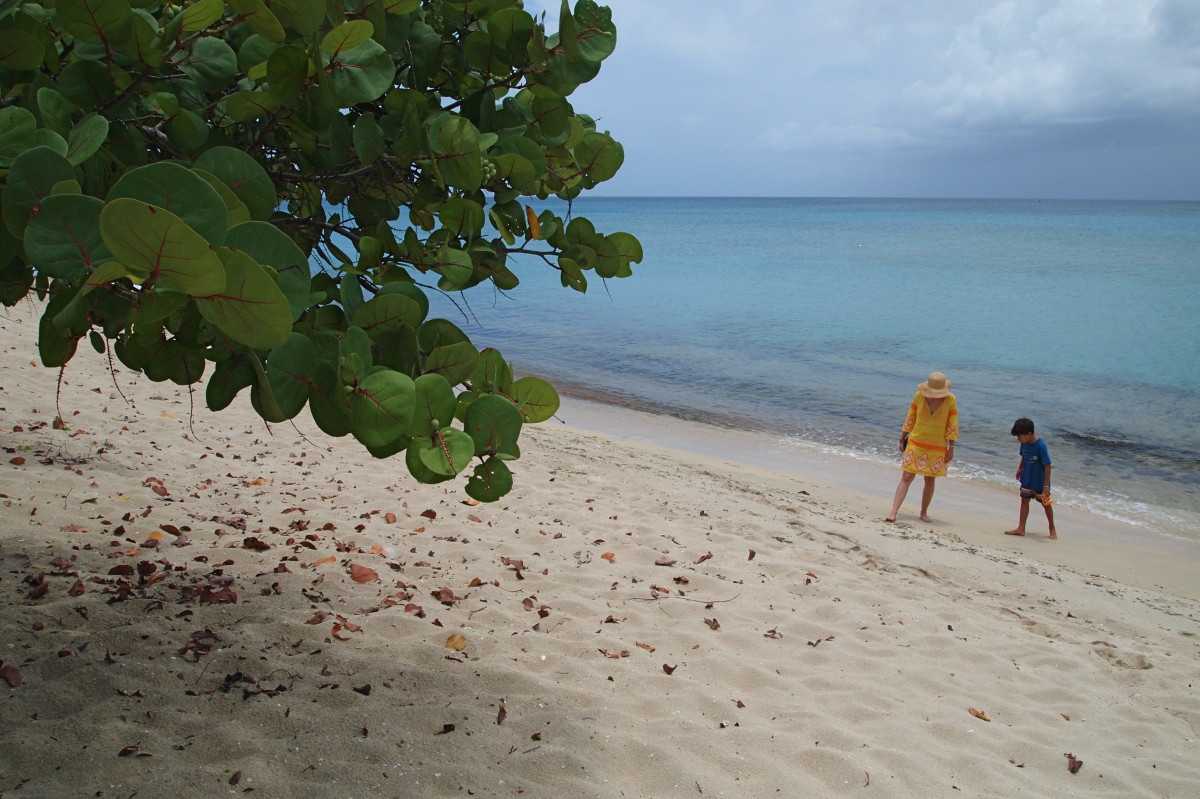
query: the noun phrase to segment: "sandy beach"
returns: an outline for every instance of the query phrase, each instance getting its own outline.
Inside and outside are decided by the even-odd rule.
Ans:
[[[1055,543],[1035,513],[1024,540],[1001,535],[1015,520],[1016,496],[942,480],[930,524],[917,521],[913,496],[895,525],[881,521],[898,474],[814,454],[800,464],[729,433],[568,401],[558,420],[525,429],[514,492],[495,505],[470,504],[458,483],[421,487],[398,462],[373,460],[354,442],[323,437],[304,412],[295,424],[265,425],[244,397],[219,415],[174,384],[153,384],[83,344],[63,376],[36,365],[37,306],[0,310],[0,691],[0,797],[452,797],[1132,797],[1194,797],[1200,790],[1200,560],[1190,545],[1151,541],[1120,524],[1062,510]]]

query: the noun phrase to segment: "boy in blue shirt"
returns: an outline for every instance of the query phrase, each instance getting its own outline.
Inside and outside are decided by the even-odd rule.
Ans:
[[[1020,443],[1020,453],[1021,461],[1016,473],[1016,479],[1020,482],[1021,504],[1018,524],[1016,528],[1005,532],[1006,535],[1024,536],[1031,499],[1035,499],[1043,506],[1049,527],[1049,539],[1057,540],[1050,493],[1051,459],[1045,442],[1034,433],[1034,424],[1029,418],[1019,418],[1013,425],[1011,433]]]

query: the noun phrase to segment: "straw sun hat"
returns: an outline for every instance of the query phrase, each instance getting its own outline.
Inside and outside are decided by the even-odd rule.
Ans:
[[[943,398],[950,394],[951,381],[941,372],[934,372],[929,375],[927,380],[918,385],[918,390],[925,397],[930,399]]]

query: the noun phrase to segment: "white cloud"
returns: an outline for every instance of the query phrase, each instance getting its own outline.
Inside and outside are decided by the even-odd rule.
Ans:
[[[577,109],[597,117],[626,146],[627,166],[610,188],[617,193],[675,193],[703,182],[702,193],[752,193],[770,184],[795,185],[792,175],[829,174],[831,182],[815,190],[836,195],[838,174],[878,176],[880,193],[906,193],[882,182],[897,174],[921,174],[915,165],[1009,161],[1016,174],[1005,174],[1007,187],[1020,184],[1020,170],[1059,161],[1063,152],[1077,153],[1075,174],[1087,174],[1085,153],[1097,162],[1096,174],[1128,174],[1114,167],[1124,156],[1144,174],[1154,167],[1154,146],[1163,143],[1161,176],[1195,196],[1200,185],[1200,159],[1179,163],[1189,143],[1200,150],[1200,0],[744,0],[598,0],[612,9],[619,45],[596,79],[571,98]],[[558,0],[525,0],[530,13],[548,12],[548,29],[557,30]],[[1041,166],[1029,181],[1046,180]],[[1118,184],[1105,196],[1122,196]],[[987,192],[974,185],[962,193]]]
[[[1164,12],[1154,0],[1057,0],[1007,0],[982,10],[969,22],[961,26],[930,68],[940,73],[912,83],[904,93],[914,112],[927,114],[936,120],[972,128],[1024,128],[1037,125],[1071,124],[1126,118],[1132,113],[1152,113],[1195,105],[1200,95],[1200,53],[1194,43],[1165,47],[1163,22],[1182,15],[1178,10]]]

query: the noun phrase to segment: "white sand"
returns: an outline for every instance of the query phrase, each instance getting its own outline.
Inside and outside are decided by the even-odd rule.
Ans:
[[[974,500],[969,485],[940,485],[932,524],[880,522],[896,477],[815,462],[783,471],[735,462],[716,431],[663,441],[668,421],[615,438],[586,431],[586,409],[570,403],[557,422],[526,429],[515,492],[497,505],[468,506],[456,485],[419,487],[397,462],[371,460],[353,441],[324,439],[307,419],[266,428],[242,400],[216,415],[173,384],[152,384],[86,349],[68,366],[60,401],[66,429],[54,426],[57,372],[36,367],[36,309],[25,304],[0,316],[0,610],[5,677],[0,734],[0,796],[208,797],[246,793],[259,797],[754,797],[781,796],[1193,797],[1200,790],[1197,560],[1102,531],[1103,523],[1064,512],[1058,540],[1002,537],[1016,510],[1011,497]],[[380,579],[356,583],[352,566],[371,568]],[[452,634],[466,639],[461,652],[446,646]],[[622,425],[616,412],[593,426]],[[1084,763],[1072,774],[1066,752]]]

